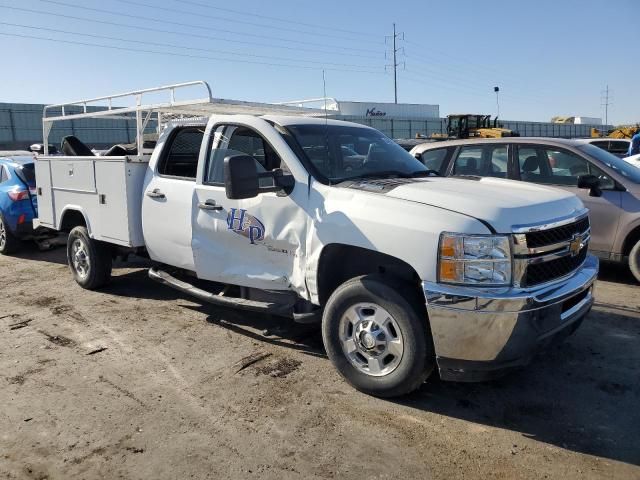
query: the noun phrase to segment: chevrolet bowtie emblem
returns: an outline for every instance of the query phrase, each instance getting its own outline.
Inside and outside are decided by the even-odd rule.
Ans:
[[[569,250],[572,257],[573,257],[577,256],[580,252],[584,245],[583,240],[583,236],[579,234],[574,234],[569,244]]]

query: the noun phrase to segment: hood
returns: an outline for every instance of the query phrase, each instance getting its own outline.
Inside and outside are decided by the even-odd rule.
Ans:
[[[387,196],[414,202],[422,203],[454,211],[486,221],[499,233],[509,233],[515,225],[539,224],[576,214],[585,208],[576,195],[557,188],[543,186],[524,182],[485,177],[474,179],[450,178],[427,178],[400,184],[386,192]]]

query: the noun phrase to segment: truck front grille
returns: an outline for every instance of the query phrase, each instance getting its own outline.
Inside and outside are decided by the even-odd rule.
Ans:
[[[577,256],[567,256],[541,263],[528,265],[523,282],[523,286],[529,287],[552,281],[556,279],[561,278],[571,273],[579,268],[585,260],[587,255],[588,247],[584,246]]]
[[[540,231],[530,232],[526,234],[526,243],[528,248],[537,248],[566,241],[570,241],[574,234],[581,234],[589,229],[589,221],[588,216],[571,224]]]
[[[544,230],[532,231],[514,235],[515,257],[515,283],[521,287],[530,287],[550,282],[569,275],[578,269],[584,262],[587,256],[590,233],[589,219],[585,216],[573,222],[560,226]]]

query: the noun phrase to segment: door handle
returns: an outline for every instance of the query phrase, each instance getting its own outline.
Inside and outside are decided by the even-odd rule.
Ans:
[[[151,198],[163,199],[166,198],[164,193],[163,193],[157,188],[155,189],[147,192],[146,195]]]
[[[206,200],[208,201],[198,203],[198,208],[202,209],[203,210],[208,210],[219,211],[223,210],[223,207],[215,204],[217,203],[213,200]]]

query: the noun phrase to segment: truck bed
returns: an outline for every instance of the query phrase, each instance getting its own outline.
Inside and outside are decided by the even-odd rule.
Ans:
[[[117,157],[41,156],[36,160],[36,174],[39,209],[37,224],[60,231],[65,212],[71,209],[80,211],[84,216],[91,238],[127,247],[140,247],[144,245],[141,212],[142,193],[145,174],[148,166],[147,162],[133,161],[127,156]]]

